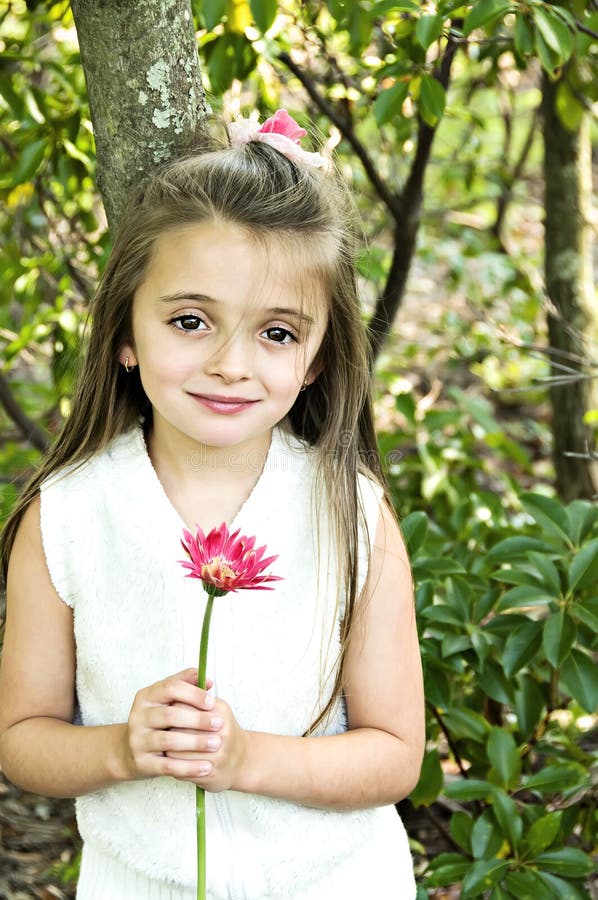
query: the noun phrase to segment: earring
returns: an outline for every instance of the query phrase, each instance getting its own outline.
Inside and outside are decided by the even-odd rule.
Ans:
[[[306,389],[309,385],[309,383],[306,378],[303,383],[300,389],[300,392],[302,392],[306,390]]]
[[[129,366],[129,357],[126,357],[124,363],[124,367],[127,374],[131,373],[135,367],[133,364],[133,366]]]

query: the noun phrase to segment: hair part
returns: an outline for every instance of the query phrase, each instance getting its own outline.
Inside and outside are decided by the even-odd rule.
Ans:
[[[334,544],[338,549],[340,584],[343,590],[345,612],[341,627],[342,646],[332,698],[315,720],[313,728],[325,718],[341,694],[347,641],[353,624],[358,587],[358,524],[362,517],[357,490],[357,473],[361,470],[383,484],[377,449],[370,395],[370,366],[369,347],[356,288],[354,215],[348,192],[339,177],[293,162],[265,143],[251,142],[240,147],[217,145],[172,161],[150,176],[131,198],[123,214],[107,266],[90,307],[84,352],[80,364],[69,418],[25,488],[4,527],[1,552],[4,577],[21,516],[49,475],[68,466],[80,465],[138,422],[141,415],[152,416],[137,370],[127,375],[118,359],[119,350],[132,340],[132,311],[134,296],[145,276],[157,241],[166,231],[203,222],[227,223],[239,226],[255,241],[282,245],[303,279],[317,278],[328,304],[328,322],[324,338],[312,366],[320,374],[300,395],[286,418],[289,429],[319,451],[318,481],[328,506]]]

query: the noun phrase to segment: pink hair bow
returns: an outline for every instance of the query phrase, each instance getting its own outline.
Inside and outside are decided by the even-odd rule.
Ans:
[[[252,141],[260,141],[269,144],[288,158],[295,162],[315,167],[322,167],[326,165],[326,159],[319,153],[306,151],[302,149],[299,142],[307,133],[288,113],[285,109],[279,109],[273,116],[269,118],[260,126],[256,115],[254,114],[248,118],[239,117],[227,127],[232,145],[242,145]]]

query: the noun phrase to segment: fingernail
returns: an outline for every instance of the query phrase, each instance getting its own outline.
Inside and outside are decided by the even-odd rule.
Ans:
[[[220,728],[223,724],[223,722],[222,718],[218,717],[213,717],[210,721],[210,726],[215,729],[216,729]]]
[[[211,769],[211,764],[209,763],[201,763],[198,767],[198,773],[201,775],[205,775],[209,773]]]
[[[218,737],[211,737],[207,739],[207,747],[210,749],[218,749],[220,745],[220,738]]]
[[[214,707],[215,703],[215,699],[212,695],[208,694],[206,694],[204,704],[206,709],[211,709]]]

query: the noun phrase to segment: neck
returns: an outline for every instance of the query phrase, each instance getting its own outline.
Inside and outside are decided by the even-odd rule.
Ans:
[[[256,439],[239,445],[227,447],[217,447],[197,442],[183,435],[173,435],[163,431],[159,426],[151,428],[146,437],[148,452],[152,463],[160,475],[169,472],[169,479],[175,479],[182,484],[211,479],[225,478],[229,481],[245,482],[253,475],[257,480],[264,466],[271,441],[271,431]]]

